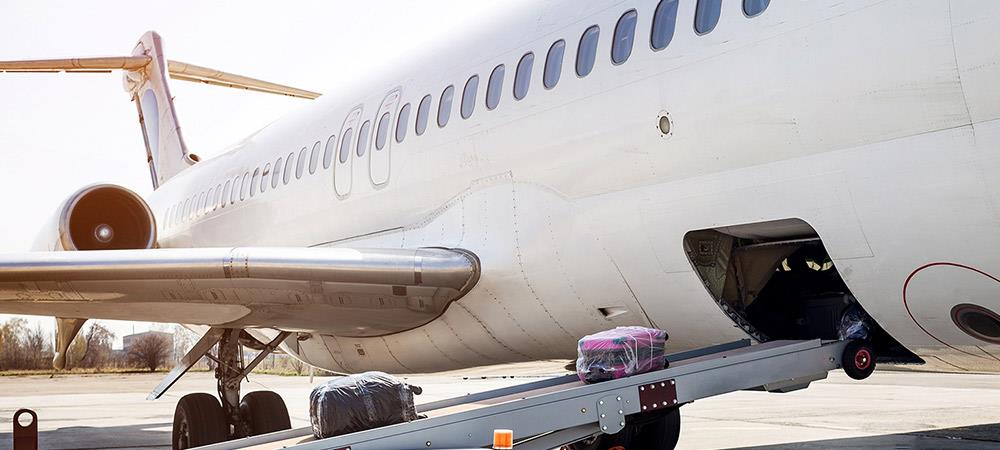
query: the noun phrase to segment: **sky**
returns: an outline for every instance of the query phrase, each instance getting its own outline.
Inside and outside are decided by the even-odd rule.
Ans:
[[[143,32],[155,29],[162,37],[167,58],[319,92],[331,92],[361,72],[390,66],[393,58],[474,20],[487,20],[491,2],[462,0],[402,0],[265,2],[261,1],[79,2],[18,1],[0,0],[0,60],[128,55]],[[122,74],[0,74],[0,252],[28,251],[38,232],[70,194],[91,183],[114,183],[148,196],[152,189],[135,107],[122,88]],[[173,80],[171,86],[187,147],[206,159],[307,101]],[[118,346],[123,335],[149,329],[152,324],[102,320],[118,335]],[[32,326],[53,327],[52,318],[27,317]]]

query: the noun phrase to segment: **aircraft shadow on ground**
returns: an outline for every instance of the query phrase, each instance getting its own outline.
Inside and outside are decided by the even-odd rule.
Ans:
[[[851,438],[821,440],[750,447],[740,447],[739,450],[757,450],[761,449],[776,450],[862,449],[881,449],[885,448],[902,449],[966,450],[979,449],[993,449],[1000,448],[1000,423],[927,430],[904,433]]]
[[[39,449],[63,450],[76,449],[134,449],[171,448],[171,423],[153,423],[122,426],[96,427],[67,427],[39,432]],[[0,449],[12,448],[12,432],[0,433]]]

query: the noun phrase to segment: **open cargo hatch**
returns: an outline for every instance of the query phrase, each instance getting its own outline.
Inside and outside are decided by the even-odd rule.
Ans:
[[[869,328],[869,337],[881,361],[903,363],[923,363],[920,359],[890,336],[867,313],[846,284],[816,231],[807,223],[798,218],[692,231],[686,234],[684,241],[686,253],[710,294],[729,317],[752,337],[761,342],[790,339],[837,339],[844,315],[850,312],[864,318]]]

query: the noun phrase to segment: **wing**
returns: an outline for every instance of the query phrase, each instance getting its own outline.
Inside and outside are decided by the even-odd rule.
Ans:
[[[181,323],[233,328],[267,327],[288,330],[315,330],[348,337],[378,336],[403,331],[423,325],[442,314],[450,303],[463,296],[477,283],[481,271],[477,256],[459,249],[228,248],[188,249],[123,250],[0,254],[0,313]]]

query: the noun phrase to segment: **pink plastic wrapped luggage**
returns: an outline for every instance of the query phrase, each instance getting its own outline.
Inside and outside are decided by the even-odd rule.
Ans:
[[[668,335],[662,330],[640,327],[619,327],[614,329],[586,336],[578,342],[578,358],[576,364],[576,371],[582,382],[593,383],[626,377],[665,368],[664,348]]]

